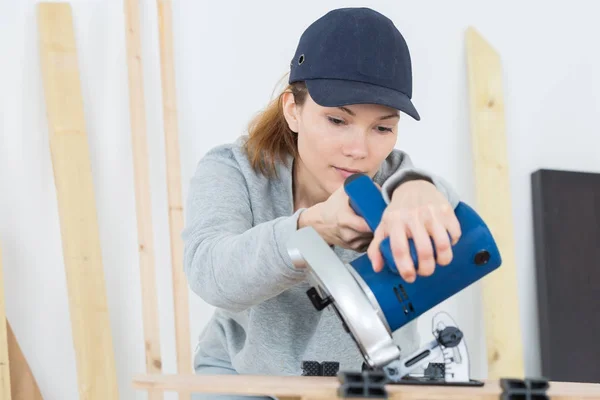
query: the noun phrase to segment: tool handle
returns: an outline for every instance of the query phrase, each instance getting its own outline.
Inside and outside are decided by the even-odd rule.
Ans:
[[[349,198],[350,205],[357,215],[363,217],[370,228],[374,232],[379,225],[384,211],[387,205],[379,189],[374,183],[371,178],[364,174],[358,173],[350,176],[345,180],[344,187],[345,191]],[[385,237],[380,246],[380,250],[386,264],[391,271],[398,274],[391,248],[389,237]],[[415,246],[413,240],[409,238],[409,250],[416,270],[418,266],[418,258]],[[434,258],[436,257],[434,246]]]

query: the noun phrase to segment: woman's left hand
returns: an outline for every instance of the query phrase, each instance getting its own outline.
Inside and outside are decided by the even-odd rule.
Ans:
[[[430,182],[423,180],[414,180],[403,183],[395,189],[367,251],[368,256],[375,271],[379,272],[383,268],[384,262],[380,250],[380,244],[389,235],[391,248],[395,263],[402,278],[408,282],[414,282],[417,273],[422,276],[431,275],[434,271],[436,263],[442,266],[449,264],[453,258],[452,246],[457,242],[461,235],[460,225],[451,205],[443,194]],[[416,271],[410,253],[408,242],[409,237],[413,239],[418,259],[418,271]],[[432,239],[435,246],[437,259],[434,259],[434,249],[432,245]]]

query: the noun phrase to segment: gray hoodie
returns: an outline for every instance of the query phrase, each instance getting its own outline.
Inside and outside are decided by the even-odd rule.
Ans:
[[[287,254],[286,243],[291,233],[297,229],[297,219],[302,210],[293,211],[291,158],[277,166],[278,178],[268,178],[253,170],[242,147],[246,137],[242,136],[234,142],[213,148],[200,160],[190,185],[186,208],[186,225],[183,232],[184,248],[184,268],[191,290],[206,302],[216,307],[214,315],[200,335],[197,350],[198,355],[225,361],[241,374],[298,375],[302,374],[302,361],[337,361],[343,371],[360,371],[363,360],[358,348],[333,311],[329,307],[321,311],[316,311],[305,293],[309,288],[304,271],[296,270]],[[438,177],[414,167],[408,154],[395,149],[382,164],[374,180],[381,185],[387,203],[394,188],[411,173],[429,178],[455,207],[460,199],[448,185]],[[416,320],[394,333],[394,338],[404,354],[414,351],[420,346]],[[351,250],[334,248],[337,255],[346,263],[361,255]]]

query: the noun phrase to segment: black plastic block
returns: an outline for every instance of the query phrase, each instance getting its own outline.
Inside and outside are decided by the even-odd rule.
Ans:
[[[303,361],[302,364],[302,376],[336,376],[339,370],[339,362],[329,361],[325,361],[321,363],[317,361]]]
[[[503,378],[500,380],[500,384],[502,391],[501,400],[548,400],[549,398],[547,391],[549,387],[549,381],[544,378],[527,378],[525,379]]]
[[[445,364],[443,363],[429,363],[427,367],[424,372],[425,377],[429,378],[430,379],[437,379],[441,380],[445,379]]]
[[[302,371],[303,369],[302,375],[305,376],[321,376],[322,374],[322,367],[320,363],[316,361],[303,361],[302,364]]]
[[[322,362],[321,367],[322,365],[322,376],[335,376],[338,374],[339,370],[339,362],[338,362],[324,361],[326,362]]]
[[[338,389],[338,396],[344,398],[380,398],[387,399],[388,397],[385,386],[388,382],[386,377],[383,371],[377,370],[372,371],[352,372],[342,372],[338,374],[338,379],[340,383],[340,387]]]

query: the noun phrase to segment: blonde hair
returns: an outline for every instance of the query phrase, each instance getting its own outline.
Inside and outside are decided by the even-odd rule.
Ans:
[[[283,112],[283,95],[289,92],[293,94],[295,103],[301,107],[304,103],[307,91],[304,82],[296,82],[288,85],[259,113],[251,120],[248,126],[248,139],[245,144],[245,148],[252,167],[266,176],[276,176],[276,162],[283,162],[288,155],[298,157],[297,135],[289,128]]]

